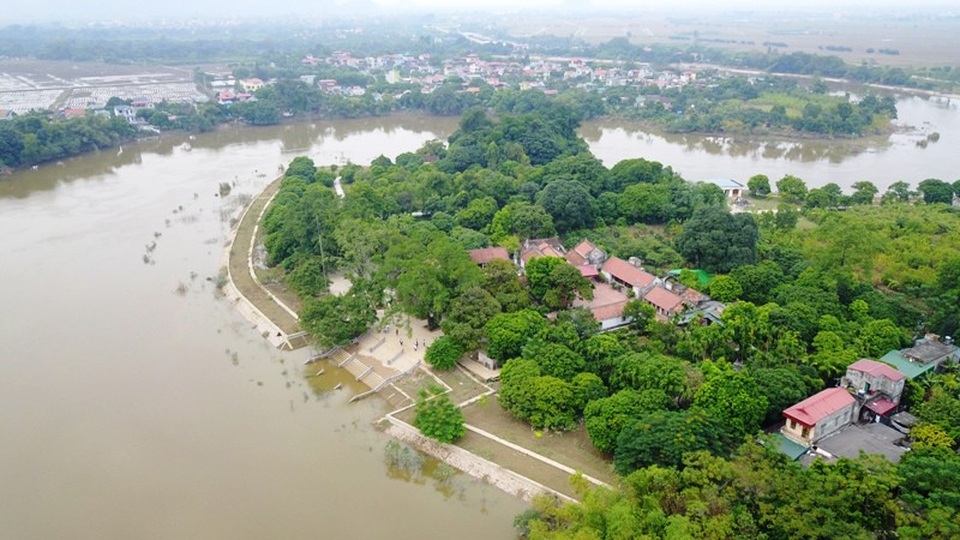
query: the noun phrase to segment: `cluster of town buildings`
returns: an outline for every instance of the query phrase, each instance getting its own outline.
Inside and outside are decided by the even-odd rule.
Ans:
[[[662,89],[680,88],[697,80],[697,73],[691,70],[668,69],[657,71],[646,65],[627,68],[618,63],[573,58],[567,59],[525,58],[485,59],[475,54],[445,60],[437,62],[430,54],[411,55],[398,53],[364,57],[357,57],[348,52],[338,51],[324,57],[305,55],[300,62],[305,66],[327,67],[352,70],[391,83],[401,83],[418,86],[422,94],[429,94],[454,79],[462,80],[462,92],[479,92],[478,84],[482,83],[493,88],[540,89],[549,94],[554,92],[558,82],[586,89],[614,86],[655,86]],[[238,80],[229,75],[213,75],[210,86],[217,94],[218,103],[226,105],[250,99],[258,88],[275,81],[265,81],[255,78]],[[312,75],[305,75],[299,78],[306,84],[330,95],[364,96],[368,90],[363,86],[343,83],[331,78],[318,79]]]
[[[779,434],[781,450],[794,459],[809,462],[815,459],[831,460],[840,457],[857,457],[861,451],[870,454],[881,454],[896,463],[907,449],[903,442],[910,428],[917,420],[902,408],[901,400],[906,380],[920,378],[935,370],[945,363],[960,360],[960,351],[949,338],[942,340],[936,335],[929,334],[909,348],[890,351],[879,360],[861,359],[849,365],[838,386],[826,389],[784,410],[785,423]]]
[[[430,55],[389,54],[372,57],[355,57],[351,53],[340,51],[323,58],[306,55],[301,62],[305,65],[320,65],[353,69],[372,76],[385,76],[387,82],[419,85],[422,93],[429,94],[451,79],[460,78],[465,84],[464,92],[470,90],[469,84],[479,81],[494,88],[542,89],[548,91],[560,82],[583,88],[592,88],[608,86],[655,86],[661,88],[680,88],[697,80],[697,73],[691,70],[664,69],[658,72],[646,64],[628,68],[617,62],[590,60],[579,58],[539,58],[535,57],[483,59],[477,54],[437,61]],[[325,92],[341,93],[351,89],[337,85],[335,80],[328,79],[317,82]]]
[[[429,94],[452,80],[462,80],[461,92],[479,92],[478,83],[494,88],[539,89],[548,94],[555,93],[557,86],[591,89],[619,86],[653,86],[661,89],[680,88],[699,81],[693,70],[668,68],[657,70],[648,65],[632,65],[628,67],[619,62],[570,58],[544,58],[525,56],[485,59],[476,54],[439,61],[428,54],[413,55],[397,53],[363,57],[354,56],[348,52],[338,51],[324,57],[304,56],[300,62],[305,66],[327,67],[353,70],[389,83],[402,83],[419,87],[421,93]],[[0,109],[4,115],[20,114],[36,109],[46,109],[59,99],[67,116],[86,110],[102,109],[110,97],[125,99],[146,97],[155,103],[162,101],[199,103],[209,99],[194,83],[157,76],[151,78],[144,75],[127,77],[137,84],[119,85],[114,80],[78,81],[75,88],[61,89],[47,89],[40,86],[6,87],[0,83]],[[212,91],[217,102],[222,105],[253,99],[256,91],[276,81],[256,78],[239,79],[228,73],[208,73],[203,85]],[[363,85],[343,83],[335,79],[305,75],[299,78],[308,85],[328,94],[360,97],[368,92]],[[639,98],[638,105],[663,99],[658,96]]]
[[[632,320],[624,314],[624,308],[631,299],[640,299],[654,308],[657,318],[662,321],[674,321],[684,325],[695,320],[707,323],[719,321],[725,306],[701,292],[680,283],[677,278],[679,272],[672,272],[663,277],[659,277],[645,270],[639,259],[631,257],[629,261],[608,254],[588,240],[584,240],[569,250],[565,249],[557,237],[524,240],[515,260],[505,248],[495,247],[471,250],[470,257],[478,265],[483,266],[496,259],[514,262],[521,273],[531,259],[547,256],[563,258],[593,284],[593,299],[576,298],[572,306],[587,308],[594,316],[603,331],[628,325]]]

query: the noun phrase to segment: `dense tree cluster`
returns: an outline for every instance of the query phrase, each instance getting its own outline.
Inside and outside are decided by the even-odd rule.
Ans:
[[[545,496],[534,501],[533,508],[514,520],[519,532],[530,539],[571,538],[871,538],[946,539],[960,536],[960,500],[960,457],[954,452],[941,449],[915,450],[906,454],[898,467],[879,456],[865,456],[829,464],[819,461],[807,468],[790,461],[771,446],[751,441],[740,446],[728,459],[702,450],[685,453],[679,466],[654,465],[636,470],[623,479],[622,487],[588,489],[582,480],[583,503],[562,504]],[[708,429],[709,419],[672,425],[679,433]],[[661,437],[671,437],[666,417],[649,424],[650,431],[661,431]],[[641,434],[640,439],[653,439]]]
[[[392,160],[381,156],[368,167],[318,168],[307,158],[297,158],[287,170],[280,192],[263,220],[269,260],[295,275],[316,276],[316,269],[340,269],[355,282],[350,292],[338,298],[300,286],[309,299],[305,327],[342,343],[358,333],[376,308],[384,308],[387,318],[409,313],[443,329],[446,336],[428,348],[431,363],[442,369],[465,352],[481,349],[502,365],[499,404],[535,429],[568,430],[584,425],[591,440],[629,480],[656,470],[680,483],[653,488],[684,491],[682,505],[673,493],[661,507],[644,498],[644,512],[654,517],[632,530],[660,536],[668,529],[698,535],[717,526],[728,535],[769,531],[789,537],[797,525],[771,530],[771,516],[755,508],[730,514],[744,495],[735,491],[704,501],[687,476],[706,475],[734,491],[719,471],[780,466],[751,445],[762,428],[777,423],[784,408],[835,382],[851,362],[905,346],[919,328],[945,332],[957,326],[956,306],[960,300],[960,217],[946,204],[926,204],[906,186],[893,186],[880,205],[870,182],[858,182],[851,196],[831,187],[808,190],[801,178],[788,177],[777,183],[782,198],[792,197],[798,204],[756,217],[728,214],[716,186],[686,183],[668,167],[642,159],[626,160],[608,170],[571,140],[548,162],[536,165],[525,152],[557,134],[522,135],[509,115],[493,119],[482,111],[470,111],[447,147],[435,142]],[[569,241],[587,236],[612,253],[719,271],[705,289],[727,302],[720,324],[680,326],[657,320],[650,305],[633,299],[625,310],[635,321],[616,333],[602,333],[589,311],[570,307],[573,297],[589,298],[590,285],[559,258],[532,259],[522,279],[511,261],[492,261],[481,269],[466,255],[469,248],[497,244],[515,253],[522,239],[533,233],[554,233],[568,216],[546,210],[551,185],[572,186],[591,204],[577,211],[594,211],[592,228],[565,231]],[[954,450],[960,433],[960,387],[949,376],[926,389],[910,383],[905,399],[921,419],[917,456]],[[838,534],[932,526],[924,519],[939,515],[940,507],[890,515],[884,502],[867,522],[846,519],[849,508],[829,508],[825,527]],[[790,465],[785,482],[795,490],[814,482],[835,482],[834,470],[870,476],[879,465],[867,458],[812,469],[819,477]],[[900,469],[916,491],[951,500],[953,486],[926,483],[918,472],[932,462],[912,455]],[[576,519],[560,523],[546,506],[528,526],[544,534],[587,526]],[[340,175],[347,195],[339,201],[328,186],[332,175]],[[561,107],[540,120],[547,125],[569,116]],[[679,281],[699,286],[694,272],[679,272]],[[450,166],[464,156],[477,157],[466,169]],[[709,516],[691,509],[704,505],[720,504]],[[815,193],[827,193],[829,204],[810,204]],[[832,504],[849,503],[838,485]],[[804,513],[810,509],[798,502],[783,511]],[[950,513],[932,527],[948,527]],[[705,479],[698,490],[716,489]]]
[[[742,77],[729,77],[710,85],[687,85],[680,89],[671,89],[653,94],[639,94],[635,100],[641,101],[641,107],[635,108],[630,100],[623,100],[623,105],[615,108],[628,116],[659,123],[671,132],[728,132],[811,133],[829,136],[859,136],[886,129],[890,121],[897,118],[895,98],[868,95],[857,101],[841,96],[831,96],[812,88],[800,86],[795,80],[772,77],[762,80],[755,80]]]
[[[278,195],[264,217],[265,245],[270,262],[287,269],[291,287],[307,297],[319,296],[325,286],[326,272],[336,268],[393,292],[389,306],[368,294],[360,297],[393,313],[403,312],[427,320],[432,327],[440,327],[467,352],[486,344],[492,356],[503,361],[518,356],[529,335],[509,346],[509,325],[497,330],[498,314],[511,314],[532,306],[545,310],[569,309],[576,297],[591,299],[592,285],[563,260],[533,260],[526,276],[530,289],[520,283],[510,264],[491,264],[482,271],[470,261],[465,250],[497,244],[516,250],[522,238],[565,233],[593,236],[608,234],[611,251],[670,264],[681,262],[669,238],[643,236],[631,241],[630,224],[688,220],[699,208],[714,207],[719,220],[731,223],[739,221],[722,210],[723,193],[713,184],[689,184],[662,164],[639,159],[625,161],[608,170],[584,149],[584,143],[576,135],[577,117],[567,106],[523,94],[508,104],[512,109],[536,109],[521,116],[502,115],[495,121],[480,109],[471,110],[461,119],[461,129],[451,137],[448,146],[431,142],[416,152],[374,160],[370,167],[317,168],[308,158],[297,158],[287,167]],[[338,201],[330,187],[333,176],[340,176],[348,196]],[[733,264],[749,263],[757,239],[745,238],[744,258]],[[606,220],[619,223],[614,229],[586,229]],[[742,231],[735,227],[719,235],[731,239]],[[657,197],[652,203],[637,191],[640,187]],[[573,322],[592,320],[572,313]],[[310,314],[333,313],[315,308]]]
[[[70,157],[81,153],[108,148],[133,137],[135,130],[125,119],[114,117],[106,117],[92,114],[61,121],[52,121],[41,114],[15,116],[12,120],[0,122],[0,166],[21,167]]]

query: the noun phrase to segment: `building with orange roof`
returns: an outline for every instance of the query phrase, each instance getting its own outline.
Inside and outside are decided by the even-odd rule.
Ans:
[[[623,316],[623,310],[629,299],[626,295],[606,283],[599,282],[594,284],[593,300],[585,300],[578,297],[573,303],[573,307],[583,307],[589,309],[595,318],[600,324],[602,330],[608,330],[626,325],[631,319]]]

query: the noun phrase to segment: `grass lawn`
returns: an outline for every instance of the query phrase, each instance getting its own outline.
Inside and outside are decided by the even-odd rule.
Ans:
[[[574,498],[578,498],[570,482],[570,475],[565,472],[487,438],[468,431],[466,435],[459,441],[457,445],[477,455],[559,492]]]
[[[762,198],[755,197],[747,195],[749,196],[743,197],[748,200],[751,204],[748,208],[748,211],[753,212],[776,210],[781,201],[775,196],[770,196]]]
[[[535,431],[526,423],[516,419],[501,407],[494,395],[463,408],[463,412],[467,423],[494,434],[504,439],[529,449],[543,456],[557,461],[607,483],[613,484],[617,482],[617,477],[613,471],[611,462],[594,448],[583,426],[569,432],[557,433],[548,431],[542,432]]]
[[[255,272],[260,283],[268,290],[294,311],[298,313],[301,311],[302,305],[300,298],[296,293],[288,288],[285,282],[285,273],[280,267],[268,268],[263,268],[255,267]],[[262,231],[259,231],[258,240],[262,242]]]
[[[454,370],[444,371],[437,370],[433,372],[442,380],[451,387],[451,392],[447,395],[453,403],[459,404],[469,399],[487,392],[487,388],[478,383],[460,369],[452,369]]]

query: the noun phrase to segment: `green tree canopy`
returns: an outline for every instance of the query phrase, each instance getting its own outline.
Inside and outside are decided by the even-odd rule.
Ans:
[[[547,325],[547,321],[539,312],[529,309],[525,309],[515,312],[498,314],[489,320],[484,328],[488,345],[487,354],[492,358],[502,363],[509,359],[520,357],[522,349],[530,339],[539,334]]]
[[[920,182],[918,186],[918,191],[922,194],[925,204],[933,204],[938,203],[951,204],[953,196],[953,187],[950,183],[937,179],[929,178]]]
[[[766,175],[758,174],[749,178],[747,184],[750,194],[756,197],[765,197],[770,194],[771,188],[769,179]]]
[[[522,350],[522,357],[536,361],[542,374],[552,376],[570,382],[574,376],[584,371],[585,363],[581,356],[567,347],[557,343],[550,343],[535,339],[527,343]]]
[[[712,273],[727,273],[738,266],[757,263],[757,246],[759,235],[758,227],[752,215],[744,213],[732,215],[723,207],[706,207],[697,213],[684,224],[683,229],[676,242],[678,251],[696,267]]]
[[[579,270],[566,262],[562,257],[536,257],[526,264],[525,271],[530,287],[531,294],[550,310],[569,308],[578,296],[587,299],[593,299],[593,286],[591,282],[582,276]]]
[[[424,358],[427,363],[436,369],[445,370],[453,369],[463,353],[463,350],[458,342],[449,336],[445,335],[436,339],[427,347]]]
[[[739,298],[743,294],[743,290],[738,280],[728,275],[719,275],[714,277],[710,280],[708,291],[711,297],[716,300],[722,302],[731,302]]]
[[[735,439],[739,440],[756,432],[767,412],[767,399],[761,392],[755,380],[749,374],[742,372],[722,371],[710,377],[709,375],[694,397],[693,406],[702,410],[721,425]]]
[[[594,199],[583,185],[576,181],[564,180],[548,183],[537,196],[537,203],[544,208],[552,218],[558,232],[563,233],[573,230],[592,227],[594,225],[596,212]]]
[[[443,443],[453,443],[460,439],[466,432],[464,425],[464,420],[461,410],[449,400],[449,398],[444,394],[428,398],[423,395],[416,405],[416,412],[413,423],[424,435]]]
[[[866,181],[858,181],[853,184],[854,191],[850,197],[850,202],[853,204],[873,204],[875,198],[879,191],[879,190],[872,182]]]
[[[529,295],[529,290],[520,280],[515,267],[512,262],[500,260],[492,260],[482,270],[482,287],[492,295],[500,305],[502,310],[506,312],[514,312],[529,307],[531,303]]]
[[[807,188],[805,183],[800,178],[788,174],[776,182],[777,190],[782,198],[788,202],[799,203],[805,200],[807,193]]]
[[[329,347],[346,344],[362,334],[377,320],[376,307],[379,300],[376,290],[378,285],[367,282],[357,281],[344,296],[327,295],[315,300],[307,300],[300,312],[300,321],[303,328],[309,332],[324,347]]]
[[[673,404],[669,397],[660,389],[648,389],[641,392],[631,389],[624,389],[610,396],[589,402],[584,409],[584,416],[587,433],[595,447],[602,452],[612,455],[616,449],[617,439],[624,427],[648,413],[672,409]]]
[[[633,423],[627,424],[618,436],[614,456],[614,467],[619,474],[626,475],[638,469],[654,465],[662,466],[681,467],[687,454],[700,451],[707,451],[714,455],[726,455],[729,451],[729,441],[723,422],[698,409],[686,411],[659,411],[648,414]]]
[[[489,292],[479,286],[475,286],[465,291],[451,302],[447,315],[441,326],[445,336],[455,340],[462,349],[468,351],[480,349],[484,336],[483,330],[484,326],[492,317],[501,312],[501,305]]]

